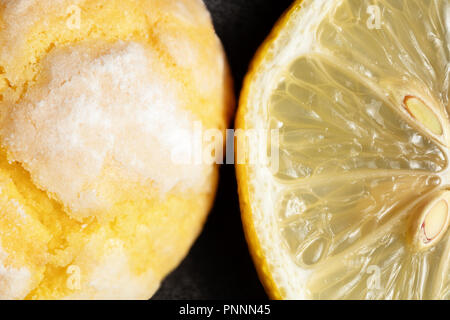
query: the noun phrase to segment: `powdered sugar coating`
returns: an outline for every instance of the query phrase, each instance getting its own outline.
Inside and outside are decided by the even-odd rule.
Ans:
[[[120,41],[114,44],[97,44],[87,44],[58,49],[48,55],[44,64],[44,73],[39,83],[26,94],[25,98],[12,109],[1,130],[4,144],[10,152],[10,160],[21,162],[38,186],[63,203],[75,217],[90,215],[109,209],[120,196],[124,184],[139,186],[148,191],[152,187],[163,193],[170,191],[175,188],[187,189],[202,186],[210,169],[203,166],[183,166],[174,164],[171,160],[171,151],[179,145],[189,145],[194,116],[181,108],[183,102],[177,82],[167,78],[164,64],[140,43]]]

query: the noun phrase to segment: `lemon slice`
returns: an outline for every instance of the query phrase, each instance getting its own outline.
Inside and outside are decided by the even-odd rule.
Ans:
[[[450,1],[397,0],[377,1],[350,0],[344,1],[306,0],[296,2],[278,24],[255,58],[242,92],[236,128],[264,132],[263,143],[249,143],[249,152],[263,153],[265,160],[237,165],[237,173],[243,221],[248,242],[261,279],[270,297],[276,299],[450,299],[449,247],[449,153],[449,83]]]

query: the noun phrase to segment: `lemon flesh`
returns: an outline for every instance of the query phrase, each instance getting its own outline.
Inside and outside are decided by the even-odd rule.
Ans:
[[[244,223],[250,219],[252,226],[247,226],[247,236],[263,258],[266,270],[260,273],[273,298],[345,299],[448,299],[450,294],[449,251],[449,232],[445,223],[448,211],[439,212],[437,225],[428,227],[433,236],[442,233],[433,245],[422,248],[413,245],[409,235],[421,229],[411,231],[425,206],[447,189],[449,181],[448,116],[449,90],[448,86],[450,2],[446,1],[378,1],[375,7],[370,1],[351,0],[347,1],[305,1],[294,6],[277,28],[270,44],[266,46],[247,81],[237,127],[275,130],[279,131],[278,152],[279,169],[274,173],[264,166],[249,166],[238,170],[239,180],[246,179],[249,186],[241,191],[241,198],[248,197],[250,213],[243,213]],[[415,97],[409,103],[410,111],[405,103],[407,97]]]

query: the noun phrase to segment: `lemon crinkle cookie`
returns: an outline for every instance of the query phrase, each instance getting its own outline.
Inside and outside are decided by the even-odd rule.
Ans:
[[[209,14],[201,0],[77,0],[0,0],[0,274],[0,299],[112,298],[147,299],[156,291],[160,282],[181,260],[200,231],[213,200],[217,182],[217,169],[214,165],[178,164],[173,160],[173,150],[180,146],[193,144],[191,133],[196,122],[206,128],[224,130],[232,108],[231,80],[222,47],[214,32]]]

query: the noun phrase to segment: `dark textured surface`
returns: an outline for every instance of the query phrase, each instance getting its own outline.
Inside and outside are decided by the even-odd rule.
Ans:
[[[184,261],[162,284],[154,299],[265,299],[266,295],[258,279],[248,252],[241,225],[234,168],[233,166],[224,166],[221,170],[221,179],[216,202],[203,232]],[[223,43],[226,50],[234,77],[237,97],[240,91],[242,80],[247,70],[249,64],[258,47],[264,40],[281,14],[290,4],[292,0],[205,0],[213,18],[216,30]]]

